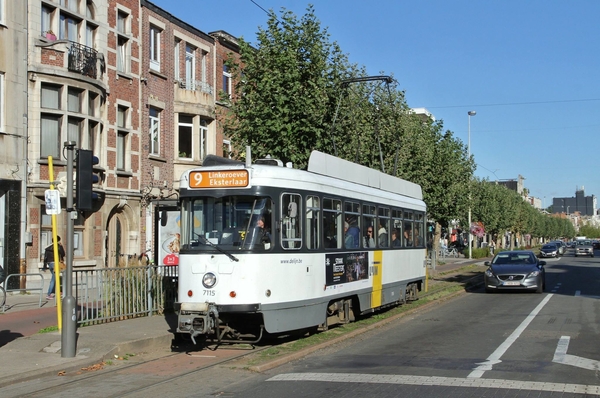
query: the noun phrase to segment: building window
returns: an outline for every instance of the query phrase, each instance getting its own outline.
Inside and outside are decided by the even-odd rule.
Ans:
[[[185,79],[186,85],[186,89],[192,89],[194,85],[195,79],[195,48],[189,45],[186,45],[186,49],[185,70],[186,74]]]
[[[90,48],[94,48],[95,39],[95,35],[97,28],[98,27],[88,22],[86,22],[86,30],[85,41],[85,45]]]
[[[118,127],[123,129],[127,128],[128,107],[119,105],[117,109],[117,125]]]
[[[67,8],[71,11],[76,12],[78,12],[79,0],[60,0],[60,5]]]
[[[124,36],[128,31],[128,19],[129,15],[121,11],[118,11],[117,20],[117,30],[119,33],[117,36],[117,71],[119,72],[128,73],[129,71],[128,57],[129,51],[129,42],[128,37]]]
[[[125,170],[127,166],[126,157],[128,141],[128,131],[123,130],[128,128],[129,124],[129,108],[125,106],[119,105],[117,108],[117,125],[118,129],[117,134],[117,170]]]
[[[51,155],[54,159],[59,159],[60,153],[60,133],[61,117],[57,115],[41,114],[40,133],[40,158],[46,158]]]
[[[127,34],[127,24],[128,14],[122,11],[118,11],[117,18],[117,31],[122,34]]]
[[[41,89],[41,107],[51,109],[60,109],[60,86],[51,85],[47,84],[42,84]]]
[[[81,103],[82,95],[83,91],[72,87],[69,87],[68,91],[67,106],[68,111],[71,112],[81,113]]]
[[[117,138],[117,170],[121,170],[121,171],[125,170],[126,164],[126,157],[125,159],[128,133],[125,131],[118,131]]]
[[[94,151],[95,147],[96,137],[99,132],[99,126],[100,126],[98,122],[90,121],[88,121],[88,127],[86,139],[86,142],[83,142],[81,147],[90,150]]]
[[[41,24],[41,32],[42,36],[45,36],[48,32],[52,31],[52,17],[54,10],[54,8],[49,7],[45,5],[42,5]]]
[[[150,155],[160,155],[160,113],[158,109],[150,107],[149,112],[149,128],[150,150]]]
[[[232,86],[231,82],[232,76],[229,70],[229,68],[224,62],[223,65],[223,86],[222,88],[225,93],[228,97],[231,97],[232,91]]]
[[[205,158],[207,154],[207,144],[208,130],[208,126],[209,122],[205,119],[200,119],[200,134],[199,138],[200,142],[200,158],[201,160]]]
[[[76,147],[79,147],[81,143],[81,136],[83,121],[78,118],[68,117],[67,136],[67,141],[71,141],[76,143]]]
[[[181,41],[179,40],[175,40],[174,45],[174,77],[176,81],[180,81],[180,47]]]
[[[160,71],[160,30],[156,27],[151,25],[150,28],[150,68],[155,70]]]
[[[179,115],[178,132],[178,157],[186,159],[193,159],[193,155],[192,151],[193,145],[193,116],[185,115]]]
[[[59,35],[59,39],[64,40],[68,40],[74,42],[79,42],[79,27],[81,20],[69,15],[63,14],[61,12],[60,18]]]
[[[96,116],[98,112],[97,108],[98,106],[98,100],[99,96],[98,95],[93,93],[89,93],[88,98],[88,115],[92,117]]]

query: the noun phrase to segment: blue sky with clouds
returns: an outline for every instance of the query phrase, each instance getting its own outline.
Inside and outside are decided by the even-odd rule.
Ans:
[[[476,175],[483,178],[506,180],[524,176],[524,186],[547,207],[553,197],[573,197],[577,189],[585,189],[586,195],[600,196],[600,25],[600,1],[594,0],[504,0],[500,1],[472,0],[381,0],[377,1],[353,0],[230,0],[226,2],[201,0],[153,0],[154,4],[206,33],[220,29],[254,43],[259,25],[265,28],[268,16],[264,10],[274,10],[278,15],[282,7],[302,17],[309,3],[314,5],[316,16],[353,63],[364,65],[370,75],[394,75],[405,94],[410,108],[425,107],[463,142],[468,143],[468,110],[475,110],[477,114],[471,117],[471,151],[478,166]]]

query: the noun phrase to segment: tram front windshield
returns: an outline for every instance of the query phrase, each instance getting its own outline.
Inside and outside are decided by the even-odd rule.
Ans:
[[[210,197],[189,198],[182,201],[182,213],[181,238],[182,250],[217,250],[262,250],[269,249],[271,245],[270,229],[271,225],[271,199],[267,197],[247,196],[227,196],[218,198]]]

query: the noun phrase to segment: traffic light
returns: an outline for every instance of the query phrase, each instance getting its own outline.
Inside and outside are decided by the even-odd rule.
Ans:
[[[99,162],[98,157],[94,156],[92,151],[79,149],[78,152],[76,167],[76,205],[78,210],[93,210],[93,201],[98,198],[98,195],[93,191],[94,185],[100,182],[99,176],[95,174],[93,169]]]

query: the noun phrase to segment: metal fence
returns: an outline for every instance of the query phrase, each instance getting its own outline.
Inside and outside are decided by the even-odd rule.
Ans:
[[[73,295],[76,299],[77,313],[77,324],[86,325],[110,322],[119,320],[168,312],[173,310],[173,305],[177,297],[177,284],[178,266],[156,266],[143,266],[94,269],[73,271]]]

